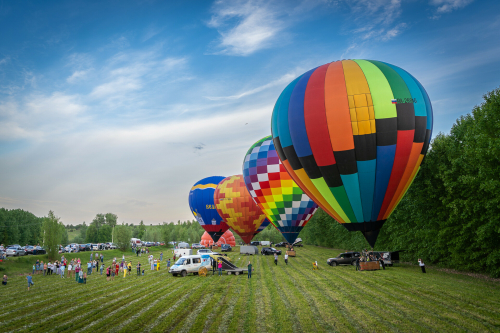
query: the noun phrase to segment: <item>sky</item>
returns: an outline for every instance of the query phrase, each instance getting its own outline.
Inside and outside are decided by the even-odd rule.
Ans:
[[[240,174],[245,153],[254,142],[271,134],[270,123],[273,106],[282,90],[297,76],[322,64],[343,59],[369,59],[385,61],[405,69],[418,79],[428,92],[434,111],[434,133],[448,133],[457,118],[468,113],[482,102],[482,95],[500,86],[500,1],[462,0],[415,0],[201,1],[102,1],[0,1],[0,185],[0,207],[28,210],[38,216],[46,216],[50,209],[66,224],[88,223],[99,213],[115,212],[119,222],[138,224],[142,220],[147,224],[193,219],[188,203],[188,194],[193,184],[204,177]]]

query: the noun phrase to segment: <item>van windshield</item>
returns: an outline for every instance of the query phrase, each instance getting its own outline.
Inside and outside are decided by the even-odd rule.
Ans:
[[[183,264],[186,259],[185,258],[181,258],[174,264],[179,265],[183,265]]]

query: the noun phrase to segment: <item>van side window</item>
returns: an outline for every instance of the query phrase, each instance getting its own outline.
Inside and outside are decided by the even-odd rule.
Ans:
[[[191,259],[186,259],[186,260],[185,264],[188,265],[191,263],[190,260]]]
[[[201,263],[201,258],[193,258],[193,264]]]

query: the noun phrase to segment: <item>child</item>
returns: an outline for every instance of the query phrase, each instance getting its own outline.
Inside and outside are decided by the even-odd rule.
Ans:
[[[32,268],[32,274],[35,274],[36,266],[36,264],[34,264]]]
[[[115,271],[116,271],[112,266],[111,271],[111,281],[114,281]]]
[[[109,265],[106,271],[107,281],[109,281],[111,273],[110,271],[110,267]]]
[[[7,285],[7,275],[4,275],[3,278],[2,285]]]
[[[123,277],[125,278],[127,274],[127,269],[125,269],[127,268],[123,269],[123,274],[124,272]]]
[[[30,272],[27,277],[25,278],[27,278],[28,286],[28,291],[29,291],[31,286],[35,284],[34,283],[32,280],[32,277]]]
[[[128,275],[132,274],[131,273],[132,263],[131,260],[127,266],[128,270]]]
[[[83,275],[83,283],[86,284],[87,275],[85,272]]]

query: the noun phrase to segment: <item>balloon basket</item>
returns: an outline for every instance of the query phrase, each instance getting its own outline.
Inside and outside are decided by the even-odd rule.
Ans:
[[[215,246],[211,246],[211,250],[214,251],[219,251],[220,249],[220,247],[218,246],[213,245]]]
[[[289,257],[296,257],[296,252],[291,250],[287,250],[286,253]]]
[[[360,262],[360,270],[363,271],[368,271],[379,270],[380,268],[380,263],[377,261],[371,261],[369,262]]]

